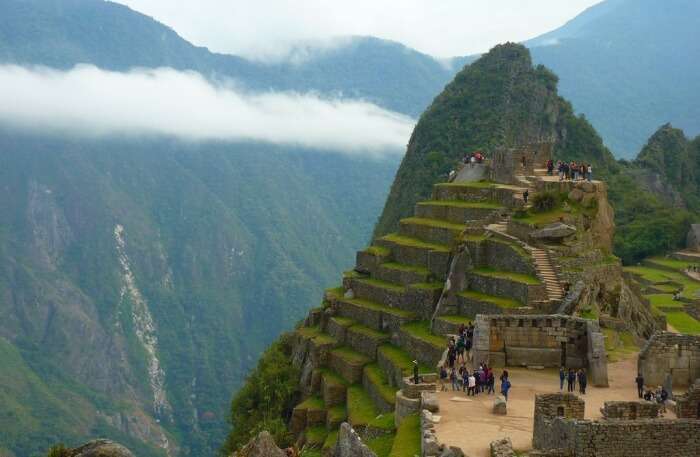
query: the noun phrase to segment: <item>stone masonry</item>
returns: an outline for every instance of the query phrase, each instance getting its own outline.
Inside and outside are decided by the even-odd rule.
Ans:
[[[681,418],[696,419],[700,420],[700,379],[698,379],[693,386],[690,387],[687,393],[676,396],[676,413],[677,417]]]
[[[538,394],[535,399],[534,425],[533,432],[533,447],[540,449],[548,449],[561,447],[558,442],[552,443],[553,435],[551,432],[553,421],[558,418],[573,419],[583,419],[585,412],[585,402],[575,395],[570,393]]]
[[[651,419],[658,418],[661,408],[659,403],[648,401],[606,401],[602,409],[603,417],[608,420],[613,419],[625,419],[629,420],[642,419]]]
[[[673,388],[682,388],[692,385],[696,379],[700,378],[700,336],[696,336],[663,332],[653,334],[639,354],[638,366],[639,372],[644,376],[645,384],[652,386],[663,385],[669,373],[673,377]]]

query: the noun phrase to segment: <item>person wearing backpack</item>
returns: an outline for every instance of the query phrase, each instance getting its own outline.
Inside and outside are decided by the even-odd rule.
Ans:
[[[502,379],[501,386],[501,392],[507,402],[508,399],[508,394],[511,387],[511,384],[507,375],[500,378]]]

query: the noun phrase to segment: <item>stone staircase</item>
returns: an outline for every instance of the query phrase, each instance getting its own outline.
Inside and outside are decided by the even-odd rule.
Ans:
[[[549,300],[555,302],[560,301],[564,296],[564,291],[556,272],[552,264],[548,253],[544,249],[536,248],[532,248],[532,253],[538,273],[538,277],[539,275],[545,283]]]

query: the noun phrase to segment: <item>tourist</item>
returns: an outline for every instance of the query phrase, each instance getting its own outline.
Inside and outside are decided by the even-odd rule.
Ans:
[[[472,395],[472,396],[476,395],[476,378],[474,374],[475,373],[471,373],[468,378],[468,387],[467,396]]]
[[[455,391],[455,390],[459,390],[458,382],[457,373],[456,369],[452,366],[450,374],[450,378],[452,386],[452,390]]]
[[[465,341],[465,351],[467,355],[468,360],[471,362],[472,358],[471,347],[472,349],[472,341],[470,338],[466,338]]]
[[[422,379],[419,375],[419,367],[418,362],[417,360],[413,360],[413,380],[416,385],[420,383],[421,383]]]
[[[559,181],[563,181],[564,179],[565,174],[564,173],[564,166],[563,162],[559,161],[558,162],[557,168],[559,176]]]
[[[643,398],[644,378],[641,373],[638,373],[637,377],[635,378],[636,386],[637,384],[638,396],[639,398]]]
[[[495,394],[495,376],[492,369],[489,369],[487,377],[488,392],[486,393],[491,394]]]
[[[474,331],[474,326],[472,322],[470,321],[468,326],[467,329],[467,338],[472,340]]]
[[[510,382],[506,371],[504,371],[504,373],[501,377],[501,392],[504,397],[506,402],[508,399],[508,393],[511,387],[511,383]]]
[[[584,369],[579,369],[578,374],[579,392],[584,395],[586,394],[587,378],[587,377],[586,373]]]
[[[448,374],[445,364],[444,363],[440,365],[440,375],[441,391],[447,391],[446,382],[447,382]]]
[[[645,393],[644,394],[643,399],[647,401],[651,401],[654,399],[654,395],[650,389],[647,389]]]
[[[587,169],[587,178],[588,182],[591,182],[592,180],[592,165],[590,164],[588,164]]]
[[[454,344],[454,340],[452,337],[449,341],[448,346],[448,356],[447,354],[449,366],[450,368],[454,368],[455,364],[456,356],[456,349]]]
[[[552,159],[549,159],[546,164],[547,171],[547,175],[550,176],[554,175],[553,174],[554,164]]]
[[[570,166],[568,163],[564,162],[563,164],[564,178],[566,181],[570,180]]]
[[[521,162],[522,168],[526,168],[526,158],[524,154],[521,158]]]
[[[460,363],[464,364],[465,362],[465,355],[464,357],[465,345],[466,345],[465,340],[466,339],[464,335],[460,335],[457,342],[456,349],[456,353],[457,361]]]
[[[569,369],[567,379],[567,391],[570,392],[574,392],[575,390],[576,379],[576,375],[573,369]]]
[[[455,178],[457,173],[456,172],[455,170],[451,170],[448,175],[448,182],[452,182]]]
[[[527,190],[526,188],[523,194],[523,199],[525,204],[529,203],[528,202],[529,192],[528,188]]]
[[[566,372],[564,366],[561,366],[559,372],[560,386],[560,390],[563,390],[564,383],[567,376],[566,377]]]

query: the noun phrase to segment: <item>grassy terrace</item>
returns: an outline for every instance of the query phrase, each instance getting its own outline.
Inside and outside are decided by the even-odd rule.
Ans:
[[[327,289],[325,291],[325,295],[331,298],[342,298],[345,292],[344,288],[340,285],[339,287]]]
[[[682,309],[684,305],[683,301],[673,300],[672,294],[646,294],[645,296],[650,302],[650,304],[656,308],[677,308]]]
[[[415,266],[393,262],[387,262],[381,264],[381,266],[388,269],[406,272],[410,272],[418,274],[423,274],[428,275],[429,271],[426,267]]]
[[[313,426],[315,427],[310,427],[305,430],[306,444],[311,447],[318,448],[322,447],[327,437],[328,432],[325,426]]]
[[[379,347],[378,351],[388,359],[392,361],[393,365],[397,366],[402,370],[404,374],[409,375],[412,371],[413,364],[412,361],[414,360],[407,352],[400,348],[387,343]],[[429,373],[435,371],[426,365],[419,365],[419,371],[422,373]]]
[[[446,346],[446,341],[444,337],[435,335],[430,330],[428,321],[419,321],[421,322],[408,323],[400,328],[405,331],[415,338],[421,340],[438,348],[442,348]]]
[[[444,286],[444,284],[440,282],[434,282],[430,283],[418,283],[410,284],[409,287],[417,289],[428,290],[441,290]]]
[[[647,263],[651,266],[657,265],[662,267],[669,268],[674,270],[681,271],[686,269],[690,266],[696,264],[696,262],[692,262],[656,256],[645,260],[645,263]]]
[[[407,237],[396,234],[390,234],[381,238],[382,240],[394,243],[399,245],[417,248],[428,249],[436,251],[442,251],[447,252],[450,250],[448,246],[444,245],[436,244],[432,243],[428,243],[415,238]]]
[[[337,324],[343,327],[349,327],[353,325],[354,325],[355,321],[353,319],[341,317],[339,316],[334,316],[330,319],[333,321]]]
[[[611,362],[618,361],[632,354],[636,353],[639,349],[636,344],[633,335],[629,332],[618,332],[612,329],[603,328],[602,330],[605,337],[605,346],[608,359]]]
[[[388,457],[413,457],[421,454],[421,445],[420,420],[418,414],[414,414],[405,418],[397,430],[393,446]]]
[[[397,389],[389,385],[386,375],[380,367],[376,364],[371,364],[364,367],[364,372],[371,383],[377,387],[380,394],[385,401],[390,404],[395,404],[395,396]]]
[[[360,333],[367,337],[371,339],[379,339],[388,338],[389,334],[378,331],[366,326],[359,324],[357,324],[350,327],[349,330],[354,331],[352,332]]]
[[[548,224],[559,221],[561,218],[571,214],[566,212],[560,208],[544,212],[537,212],[529,211],[524,215],[513,215],[513,221],[526,224],[534,227]]]
[[[327,368],[321,368],[320,371],[323,378],[328,382],[333,384],[340,385],[348,386],[350,383],[337,373],[334,371]]]
[[[329,423],[340,423],[347,419],[347,410],[346,405],[339,405],[328,409],[327,414]]]
[[[500,186],[500,185],[494,182],[487,181],[482,181],[458,182],[457,183],[453,182],[449,183],[438,183],[434,185],[437,187],[452,187],[457,188],[461,187],[470,188],[494,188]]]
[[[473,300],[490,303],[502,308],[516,308],[524,306],[523,304],[518,301],[513,299],[495,296],[490,295],[475,291],[468,290],[458,293],[458,296]]]
[[[484,234],[480,234],[476,235],[467,233],[467,234],[462,235],[461,238],[463,241],[480,242],[481,242],[487,239],[485,235]]]
[[[665,312],[664,314],[668,323],[680,333],[693,334],[700,334],[700,322],[680,309],[679,311],[673,311]]]
[[[298,405],[297,408],[311,410],[321,410],[325,409],[325,405],[322,398],[316,396],[312,396],[307,399],[303,402]]]
[[[388,257],[391,253],[390,249],[386,248],[387,247],[375,246],[371,246],[366,249],[366,252],[375,256],[384,257]]]
[[[409,218],[405,218],[400,221],[401,224],[407,224],[418,225],[437,228],[446,229],[461,232],[464,228],[464,224],[457,224],[442,220],[438,219],[421,218],[415,217],[411,217]]]
[[[491,209],[496,210],[505,208],[503,206],[495,202],[472,202],[457,200],[432,200],[430,201],[423,201],[418,203],[418,205],[429,206],[444,206],[460,208],[471,209]]]
[[[517,273],[497,270],[490,268],[479,268],[472,271],[476,274],[493,278],[501,279],[505,279],[514,281],[529,285],[537,285],[541,284],[540,280],[537,277]]]
[[[382,288],[394,292],[404,292],[405,290],[404,286],[399,285],[389,282],[371,278],[364,278],[362,279],[358,279],[358,282],[364,284],[369,285],[375,287]]]
[[[385,434],[368,440],[366,444],[378,457],[389,457],[394,442],[395,436],[392,432],[392,434]]]
[[[343,299],[343,303],[344,302],[350,303],[357,306],[380,312],[384,312],[392,315],[409,319],[416,317],[414,313],[396,308],[392,308],[379,303],[363,299],[354,298],[356,299]]]
[[[338,342],[331,336],[320,331],[319,327],[300,327],[297,331],[298,333],[306,338],[312,339],[315,343],[320,344],[334,344]]]
[[[323,450],[330,450],[334,448],[338,439],[339,432],[338,430],[334,430],[329,432],[323,445]]]
[[[667,282],[671,279],[667,276],[671,273],[664,270],[660,270],[649,267],[637,266],[632,266],[630,267],[624,267],[623,269],[624,271],[635,275],[646,281],[654,283],[658,283]]]
[[[471,321],[475,320],[475,316],[448,315],[444,315],[437,318],[437,319],[454,324],[463,324],[467,325]]]
[[[356,427],[365,425],[389,431],[394,430],[394,413],[380,414],[376,408],[371,398],[361,385],[353,385],[348,388],[347,393],[347,399],[348,417],[351,424]]]
[[[363,365],[370,362],[369,358],[359,353],[348,347],[341,347],[333,350],[331,353],[350,363],[355,363],[359,365]]]

